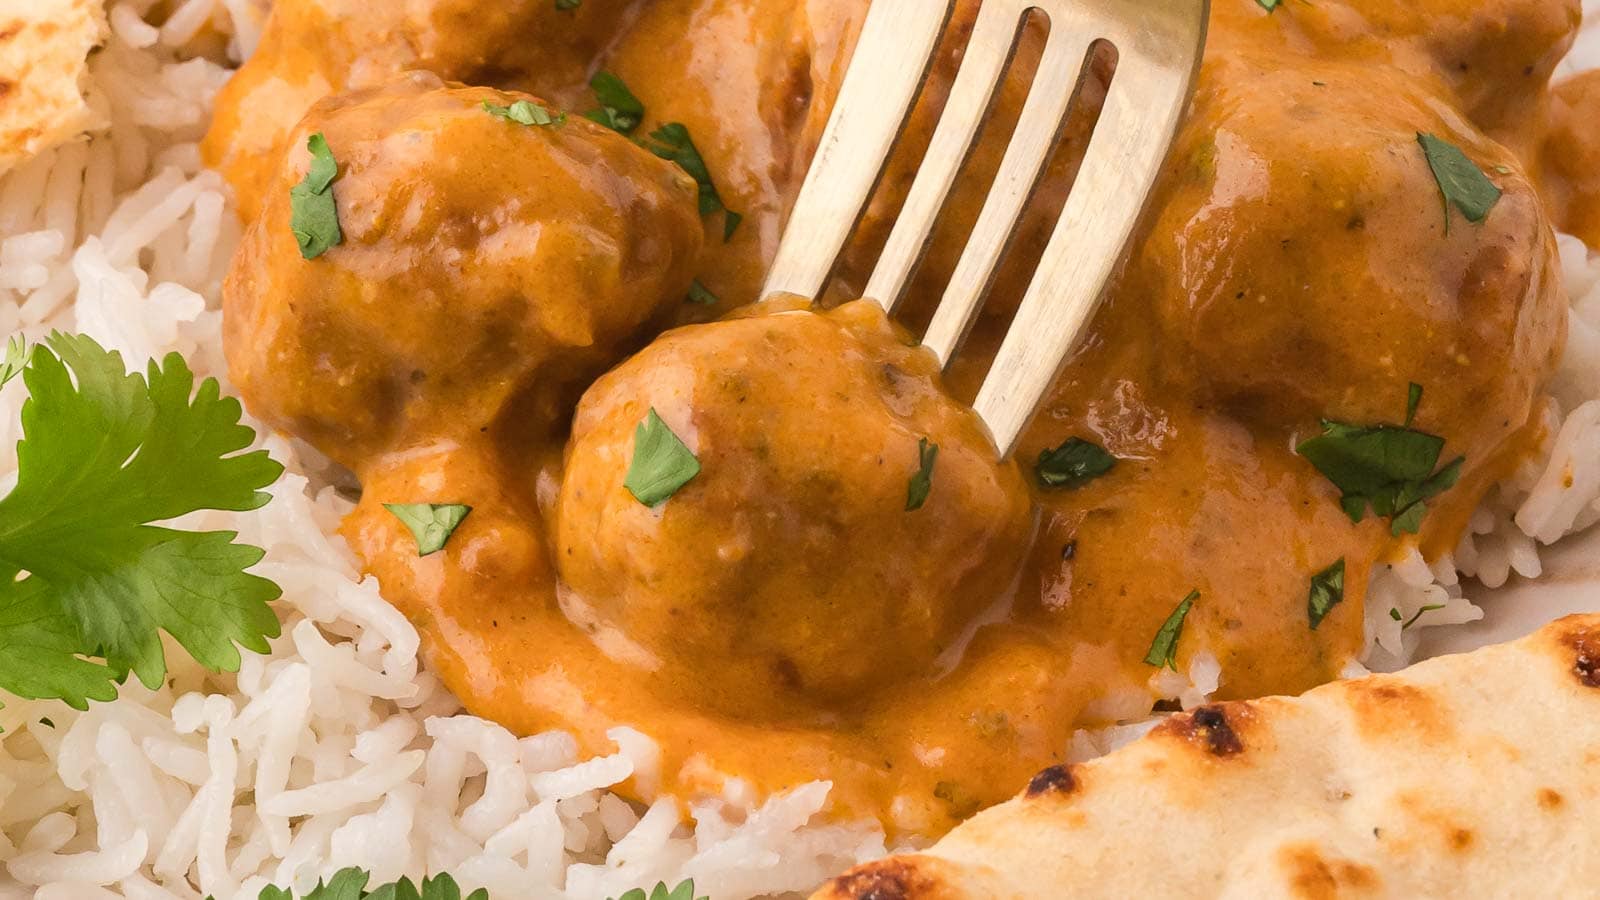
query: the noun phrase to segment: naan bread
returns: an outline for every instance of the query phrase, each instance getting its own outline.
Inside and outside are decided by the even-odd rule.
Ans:
[[[0,3],[0,173],[48,149],[73,138],[98,124],[99,118],[85,98],[88,53],[105,39],[106,23],[101,0],[5,0]]]
[[[1600,614],[1566,617],[1517,642],[1424,662],[1396,675],[1379,675],[1327,685],[1303,696],[1217,704],[1169,718],[1145,738],[1097,761],[1045,769],[1017,798],[974,817],[924,853],[886,859],[859,867],[828,884],[813,900],[872,900],[1047,897],[1106,898],[1212,897],[1235,898],[1600,897]]]

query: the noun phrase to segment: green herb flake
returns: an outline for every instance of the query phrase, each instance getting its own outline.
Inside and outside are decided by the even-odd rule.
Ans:
[[[566,11],[575,10],[581,6],[583,0],[554,0],[554,5],[557,10]]]
[[[257,547],[234,543],[235,532],[197,532],[153,525],[199,510],[243,511],[259,508],[271,498],[264,490],[283,470],[264,450],[246,452],[256,433],[242,423],[239,401],[222,396],[215,378],[199,383],[178,353],[130,375],[118,353],[104,349],[88,337],[54,333],[35,349],[21,376],[30,394],[22,408],[16,485],[0,503],[0,689],[28,699],[60,699],[77,709],[116,698],[116,683],[130,671],[152,690],[163,682],[167,669],[161,631],[169,633],[198,663],[214,671],[237,671],[241,647],[263,653],[281,628],[269,604],[280,592],[276,584],[246,571],[264,556]]]
[[[1453,204],[1471,223],[1482,223],[1503,192],[1457,147],[1431,134],[1418,132],[1417,138],[1443,197],[1447,233],[1450,225],[1449,208]]]
[[[37,721],[42,725],[55,730],[56,726],[52,719],[48,717],[42,717]]]
[[[291,228],[303,257],[308,260],[316,258],[343,241],[331,185],[338,173],[338,165],[323,134],[319,132],[308,137],[307,144],[312,160],[304,179],[290,190],[291,208]]]
[[[700,473],[701,466],[694,454],[663,421],[655,409],[651,408],[643,421],[636,427],[632,460],[624,481],[625,488],[641,503],[650,507],[659,506]]]
[[[687,302],[710,306],[719,303],[719,298],[697,279],[692,281],[687,294]]]
[[[1095,443],[1072,436],[1057,448],[1041,451],[1036,464],[1036,479],[1042,488],[1075,488],[1109,472],[1115,464],[1116,458]]]
[[[1158,631],[1144,660],[1146,664],[1159,668],[1164,667],[1177,671],[1176,659],[1177,647],[1185,620],[1193,605],[1200,596],[1198,589],[1192,591],[1181,601],[1165,621]]]
[[[8,340],[3,361],[0,361],[0,387],[11,381],[25,369],[32,355],[32,347],[22,335],[14,335]]]
[[[481,107],[491,115],[526,126],[554,126],[562,124],[567,117],[563,114],[553,114],[543,106],[527,100],[518,100],[507,106],[495,104],[488,100],[484,100]]]
[[[423,879],[420,888],[406,876],[397,881],[377,887],[370,891],[365,889],[371,878],[368,872],[353,867],[340,870],[325,882],[319,881],[311,891],[303,896],[303,900],[489,900],[488,889],[481,888],[464,896],[457,882],[447,873]],[[257,900],[296,900],[292,890],[269,885],[260,892]]]
[[[905,510],[909,512],[920,509],[926,501],[931,491],[931,483],[932,475],[939,451],[939,446],[929,442],[927,438],[920,438],[918,447],[919,465],[918,471],[912,475],[908,481]]]
[[[1408,384],[1408,396],[1405,421],[1405,427],[1409,428],[1413,423],[1423,395],[1423,387],[1419,384],[1413,382]]]
[[[647,148],[657,156],[676,163],[694,178],[698,186],[698,204],[701,215],[710,215],[719,211],[724,211],[724,241],[728,242],[742,220],[742,216],[727,209],[710,175],[703,158],[691,138],[687,126],[674,122],[662,126],[650,133]]]
[[[631,135],[642,121],[645,111],[644,105],[618,76],[608,71],[599,71],[591,79],[589,84],[600,104],[600,108],[584,113],[584,117],[626,135]]]
[[[1425,614],[1432,611],[1440,610],[1445,608],[1445,604],[1430,604],[1422,607],[1408,620],[1404,621],[1402,625],[1402,630],[1408,629],[1414,625]],[[1397,608],[1391,608],[1390,617],[1395,621],[1402,621],[1402,615]]]
[[[664,882],[658,882],[648,893],[642,888],[634,888],[615,898],[608,898],[608,900],[709,900],[704,896],[696,896],[694,882],[690,879],[681,882],[675,887],[669,889]]]
[[[412,534],[417,544],[419,557],[426,557],[442,549],[456,529],[471,511],[472,507],[460,504],[432,504],[428,503],[394,504],[385,503],[383,507],[402,522]]]
[[[1344,598],[1345,559],[1341,557],[1337,562],[1311,577],[1308,602],[1308,613],[1311,629],[1316,630],[1327,616]]]
[[[1341,491],[1340,506],[1352,521],[1360,523],[1369,507],[1376,515],[1391,519],[1391,534],[1417,533],[1427,508],[1425,502],[1455,485],[1465,459],[1460,456],[1435,472],[1445,439],[1409,428],[1391,425],[1359,426],[1324,420],[1322,434],[1300,443],[1296,450]],[[1414,386],[1411,395],[1420,404],[1421,390]],[[1408,410],[1408,421],[1414,414],[1414,408]]]
[[[1269,13],[1273,12],[1280,4],[1281,0],[1255,0],[1259,5]]]

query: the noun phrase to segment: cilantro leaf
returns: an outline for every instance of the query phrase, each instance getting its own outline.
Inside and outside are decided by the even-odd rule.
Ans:
[[[908,482],[905,511],[914,511],[922,507],[931,491],[931,479],[940,446],[929,442],[926,438],[920,438],[918,447],[919,463],[919,470],[912,475]]]
[[[1471,223],[1482,223],[1502,195],[1502,191],[1457,147],[1431,134],[1418,132],[1417,139],[1440,190],[1445,204],[1445,220],[1447,233],[1450,225],[1449,206],[1454,205]]]
[[[1270,13],[1275,10],[1282,0],[1255,0],[1259,5]]]
[[[371,875],[363,870],[352,867],[338,871],[325,883],[321,881],[301,900],[489,900],[487,889],[481,888],[463,897],[460,887],[450,875],[442,874],[423,879],[420,889],[406,876],[395,882],[379,886],[370,891],[365,890]],[[269,885],[260,892],[258,900],[296,900],[292,891]]]
[[[712,180],[703,158],[691,138],[685,125],[675,122],[664,125],[650,133],[647,148],[657,156],[676,163],[693,177],[698,185],[699,197],[699,210],[702,216],[709,215],[719,211],[724,211],[724,242],[728,241],[742,220],[742,215],[727,209]]]
[[[157,687],[167,671],[159,631],[167,631],[201,664],[213,670],[237,670],[240,660],[238,646],[264,653],[280,626],[268,603],[280,594],[276,584],[243,571],[262,559],[262,550],[233,542],[233,532],[188,532],[150,524],[203,509],[243,511],[263,506],[271,496],[260,490],[276,480],[283,469],[263,451],[241,453],[254,439],[254,431],[240,423],[240,403],[222,396],[214,378],[194,387],[194,376],[177,353],[149,366],[145,375],[127,373],[120,355],[86,337],[55,334],[35,350],[23,376],[31,396],[23,405],[17,486],[0,502],[0,573],[12,576],[0,579],[0,645],[31,644],[24,652],[43,666],[27,673],[10,653],[0,667],[0,687],[29,698],[59,697],[80,706],[85,699],[106,699],[107,687],[90,663],[67,663],[68,654],[103,657],[116,676],[132,670],[146,686]]]
[[[1109,472],[1117,460],[1097,444],[1073,437],[1058,447],[1041,451],[1036,464],[1036,477],[1040,486],[1046,488],[1070,488],[1079,486]]]
[[[1344,599],[1345,558],[1341,557],[1337,562],[1311,577],[1308,601],[1308,613],[1311,629],[1316,630],[1332,609]]]
[[[471,511],[472,507],[461,504],[386,504],[382,505],[406,526],[416,540],[419,557],[426,557],[442,549],[457,527]]]
[[[714,305],[719,302],[719,298],[702,284],[699,280],[695,279],[690,285],[687,296],[688,302],[704,305]]]
[[[1340,506],[1354,523],[1362,520],[1368,507],[1377,515],[1391,519],[1391,534],[1418,533],[1428,500],[1455,485],[1465,459],[1458,457],[1435,472],[1445,439],[1406,427],[1390,425],[1360,426],[1324,420],[1322,434],[1300,443],[1295,449],[1341,491]],[[1415,403],[1421,403],[1421,387],[1413,385],[1408,394],[1408,420],[1415,416]]]
[[[1177,672],[1176,659],[1177,647],[1185,620],[1191,609],[1193,604],[1200,596],[1198,589],[1192,591],[1183,599],[1160,627],[1144,660],[1146,664],[1159,668],[1164,666]]]
[[[23,336],[14,334],[8,341],[4,358],[0,363],[0,386],[7,384],[23,371],[31,357],[32,349]]]
[[[542,105],[526,100],[518,100],[507,106],[495,104],[485,99],[480,106],[492,116],[505,119],[526,126],[558,126],[566,120],[565,114],[553,114]]]
[[[662,420],[652,407],[646,417],[636,428],[633,455],[624,483],[627,490],[642,504],[653,507],[661,504],[700,473],[701,467],[693,453]]]
[[[601,70],[592,77],[589,84],[600,104],[600,108],[584,113],[584,117],[626,135],[631,135],[641,122],[645,112],[644,105],[618,76],[610,72]]]
[[[1423,387],[1413,382],[1408,384],[1408,396],[1406,414],[1404,425],[1408,428],[1412,425],[1423,395]]]
[[[693,879],[681,881],[676,887],[669,889],[665,882],[657,882],[647,895],[645,889],[636,887],[625,892],[618,897],[608,898],[608,900],[709,900],[704,895],[696,896]]]
[[[308,137],[307,144],[312,160],[304,179],[290,190],[291,206],[291,229],[296,238],[303,257],[308,260],[316,258],[332,247],[341,243],[343,239],[331,186],[338,173],[338,165],[323,134],[319,132]]]

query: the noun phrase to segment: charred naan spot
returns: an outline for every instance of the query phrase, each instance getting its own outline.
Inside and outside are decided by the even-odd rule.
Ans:
[[[1538,803],[1541,808],[1552,811],[1558,809],[1564,805],[1565,799],[1560,793],[1553,789],[1549,788],[1541,788],[1537,794]]]
[[[1154,733],[1169,735],[1193,743],[1200,743],[1209,755],[1221,758],[1243,753],[1244,746],[1238,735],[1238,729],[1248,710],[1248,704],[1230,703],[1201,706],[1188,715],[1174,715],[1155,729]]]
[[[917,857],[891,857],[860,866],[832,880],[818,893],[819,897],[835,900],[903,900],[931,897],[939,886],[938,877],[924,870]]]
[[[1041,771],[1030,780],[1025,792],[1025,797],[1034,798],[1047,794],[1070,794],[1077,789],[1078,784],[1072,765],[1055,765]]]
[[[1600,631],[1589,629],[1584,630],[1575,630],[1567,636],[1568,642],[1575,652],[1574,672],[1580,682],[1587,687],[1600,688]]]
[[[1313,845],[1296,843],[1280,850],[1280,861],[1286,871],[1290,896],[1304,900],[1333,900],[1358,892],[1370,892],[1378,887],[1380,880],[1375,870],[1362,864],[1339,858],[1325,858]]]
[[[1426,689],[1400,681],[1381,678],[1351,680],[1343,685],[1347,702],[1362,736],[1370,739],[1410,732],[1423,732],[1435,736],[1449,735],[1453,730],[1449,718],[1434,696]]]

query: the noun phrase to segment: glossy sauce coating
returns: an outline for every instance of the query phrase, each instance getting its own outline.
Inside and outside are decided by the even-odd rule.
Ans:
[[[691,193],[665,164],[573,118],[556,130],[470,122],[472,93],[433,87],[383,108],[398,87],[326,105],[301,127],[358,142],[402,116],[420,133],[453,128],[451,143],[380,147],[421,191],[472,158],[481,189],[437,202],[497,208],[526,197],[543,227],[574,233],[574,253],[632,247],[639,262],[590,296],[563,270],[551,309],[613,311],[605,340],[586,343],[536,323],[440,314],[424,325],[459,390],[413,384],[379,417],[370,412],[391,387],[323,396],[341,346],[353,371],[401,372],[429,347],[401,338],[419,324],[405,294],[368,319],[352,299],[377,288],[345,245],[308,264],[286,234],[286,190],[304,171],[284,120],[239,126],[226,110],[265,85],[308,83],[293,47],[320,5],[282,0],[263,49],[230,88],[208,146],[243,193],[264,206],[228,290],[230,364],[252,410],[320,445],[358,472],[364,494],[345,531],[393,600],[422,628],[431,665],[471,710],[524,732],[566,727],[599,751],[608,726],[631,724],[661,741],[668,789],[715,791],[724,772],[771,790],[825,776],[839,814],[880,814],[898,829],[932,834],[1015,789],[1064,753],[1074,728],[1142,716],[1166,691],[1143,655],[1177,601],[1199,590],[1176,654],[1180,670],[1204,650],[1222,663],[1222,697],[1295,692],[1332,679],[1359,650],[1366,572],[1398,547],[1385,521],[1350,522],[1332,485],[1290,449],[1325,417],[1360,423],[1400,422],[1410,382],[1426,389],[1416,423],[1467,460],[1460,484],[1431,504],[1420,539],[1430,555],[1451,548],[1482,493],[1527,450],[1566,325],[1550,226],[1583,229],[1594,169],[1561,162],[1595,143],[1595,92],[1566,87],[1552,106],[1547,79],[1577,23],[1576,2],[1288,3],[1271,15],[1251,0],[1219,0],[1200,89],[1137,244],[1086,339],[1009,467],[985,461],[975,424],[942,394],[972,396],[1071,178],[1090,114],[1071,122],[979,327],[944,383],[886,322],[858,303],[824,314],[769,306],[665,335],[624,363],[666,315],[693,322],[751,302],[840,79],[866,4],[852,0],[670,0],[626,5],[595,57],[588,24],[521,23],[517,40],[554,48],[552,62],[438,69],[441,75],[536,89],[580,111],[592,103],[571,73],[592,63],[621,74],[649,110],[643,132],[666,120],[686,123],[728,206],[747,218],[727,243],[717,215],[696,224]],[[858,291],[930,129],[976,3],[961,2],[924,101],[829,295]],[[701,455],[703,475],[652,511],[622,487],[634,428],[651,406]],[[421,229],[383,238],[393,258],[428,261],[414,279],[444,278],[475,309],[478,279],[511,284],[519,263]],[[1430,132],[1462,149],[1505,193],[1479,226],[1446,209],[1415,137]],[[912,311],[929,309],[1004,142],[987,134],[909,298]],[[1032,484],[1032,459],[1072,436],[1097,441],[1119,459],[1110,474],[1070,490]],[[383,502],[464,502],[474,509],[441,553],[424,558]],[[393,46],[497,45],[492,28],[459,34],[428,18],[342,57],[395,70]],[[1347,597],[1315,631],[1306,618],[1308,579],[1343,557]],[[942,444],[927,507],[901,507],[920,436]],[[257,336],[305,320],[301,293],[326,306],[326,327],[297,326],[277,358]],[[396,196],[365,162],[338,192]],[[714,308],[680,302],[692,274],[721,299]],[[1045,23],[1031,22],[1018,47],[1022,68],[1037,54]],[[1026,91],[1016,82],[1003,90],[994,121],[1013,116]],[[1089,114],[1110,68],[1100,60],[1086,89]],[[351,319],[377,340],[329,342]],[[354,272],[348,289],[321,286],[328,269]],[[460,352],[488,339],[517,353]],[[238,147],[288,146],[247,160]],[[576,391],[619,362],[578,404]]]

